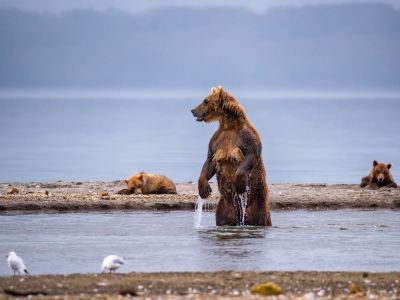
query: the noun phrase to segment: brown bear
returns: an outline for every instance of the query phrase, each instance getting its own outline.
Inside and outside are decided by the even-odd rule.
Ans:
[[[174,183],[169,179],[165,176],[161,175],[156,175],[144,172],[140,172],[131,176],[131,177],[125,180],[126,185],[129,187],[118,192],[118,194],[123,194],[127,195],[134,194],[176,194],[176,187]]]
[[[268,198],[268,189],[262,157],[262,146],[260,137],[257,131],[250,123],[241,104],[229,93],[219,87],[212,89],[210,94],[197,106],[191,111],[196,120],[206,122],[219,121],[219,127],[212,137],[209,143],[207,158],[202,168],[198,182],[199,195],[203,198],[207,198],[211,193],[211,188],[208,182],[216,173],[220,197],[216,212],[216,226],[231,225],[229,226],[242,225],[271,226],[271,221]],[[247,193],[247,203],[243,203],[245,198]]]
[[[395,183],[392,175],[390,171],[390,169],[392,165],[391,164],[379,163],[375,160],[373,162],[373,167],[368,176],[362,178],[361,182],[360,187],[364,187],[368,186],[373,189],[377,189],[383,187],[388,187],[397,188],[397,184]]]

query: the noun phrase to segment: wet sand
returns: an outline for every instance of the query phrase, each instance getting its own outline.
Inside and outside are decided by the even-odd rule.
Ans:
[[[85,211],[132,210],[193,210],[198,196],[197,183],[176,183],[178,195],[118,195],[117,191],[126,187],[121,181],[105,182],[71,182],[59,181],[57,182],[7,183],[0,183],[0,212],[62,212]],[[272,184],[270,188],[270,205],[272,210],[293,210],[297,209],[316,210],[341,209],[400,209],[400,189],[384,188],[377,190],[371,190],[367,188],[361,188],[357,185],[338,184],[334,185],[320,184]],[[210,209],[215,209],[218,198],[218,192],[217,185],[212,183],[213,194],[206,200]],[[13,187],[19,191],[14,194],[8,194]]]
[[[244,272],[222,271],[223,272],[187,273],[151,273],[107,274],[65,275],[10,277],[0,277],[0,299],[32,295],[32,298],[49,299],[85,299],[94,297],[102,299],[129,296],[149,297],[153,299],[160,297],[164,299],[190,298],[201,299],[229,298],[242,299],[266,299],[265,296],[251,295],[251,289],[254,285],[267,282],[273,282],[279,285],[283,291],[278,299],[364,299],[365,297],[373,299],[400,299],[400,273],[321,272]]]

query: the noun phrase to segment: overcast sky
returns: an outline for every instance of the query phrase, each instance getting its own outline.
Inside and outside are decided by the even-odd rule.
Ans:
[[[49,11],[59,13],[66,10],[92,8],[100,10],[115,9],[130,12],[138,12],[160,7],[179,6],[199,7],[212,6],[237,7],[244,7],[256,12],[262,12],[269,8],[277,6],[288,6],[315,5],[338,3],[384,3],[391,4],[397,8],[400,8],[400,0],[199,0],[195,1],[185,0],[0,0],[0,7],[14,7],[26,10],[41,11]]]

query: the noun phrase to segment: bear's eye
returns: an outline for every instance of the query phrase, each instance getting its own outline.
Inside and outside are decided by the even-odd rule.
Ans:
[[[206,97],[203,102],[205,103],[203,104],[207,104],[209,101]]]

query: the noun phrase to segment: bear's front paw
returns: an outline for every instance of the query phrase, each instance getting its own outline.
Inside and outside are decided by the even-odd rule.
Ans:
[[[370,183],[368,186],[368,189],[371,190],[378,190],[379,188],[379,186],[378,185],[374,183]]]
[[[248,182],[246,174],[240,173],[239,172],[236,176],[235,184],[236,192],[240,194],[244,193],[248,184]]]
[[[198,185],[199,193],[200,197],[204,199],[210,196],[210,195],[212,191],[211,187],[208,182],[207,180],[199,180],[199,187]]]
[[[117,194],[124,195],[128,195],[132,194],[131,190],[127,189],[123,189],[119,191],[118,190]]]
[[[361,182],[360,185],[361,188],[363,188],[367,186],[368,186],[368,182]]]

